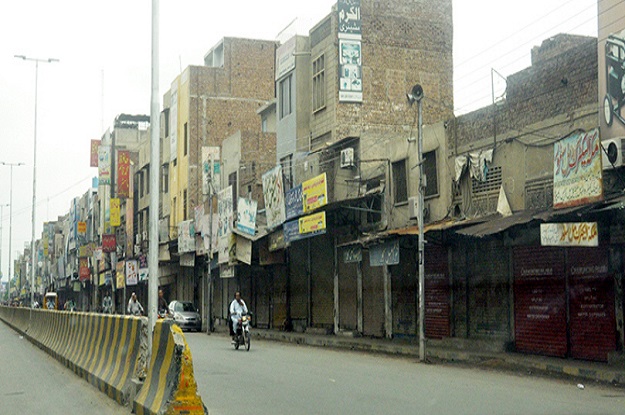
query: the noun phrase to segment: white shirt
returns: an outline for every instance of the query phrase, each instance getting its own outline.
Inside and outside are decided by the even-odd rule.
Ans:
[[[230,314],[233,315],[238,315],[247,314],[248,310],[244,301],[242,299],[240,305],[235,298],[235,300],[233,300],[230,306]]]

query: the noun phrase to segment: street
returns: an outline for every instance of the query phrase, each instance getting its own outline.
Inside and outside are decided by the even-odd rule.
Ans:
[[[119,405],[71,371],[2,322],[0,322],[0,414],[35,414],[58,415],[91,413],[96,414],[128,415],[130,410]]]
[[[625,406],[625,390],[621,389],[587,384],[583,390],[578,388],[576,383],[476,369],[417,363],[414,359],[292,345],[254,339],[250,351],[235,351],[228,337],[198,333],[185,333],[193,355],[195,374],[202,399],[212,415],[263,414],[476,414],[622,414]]]

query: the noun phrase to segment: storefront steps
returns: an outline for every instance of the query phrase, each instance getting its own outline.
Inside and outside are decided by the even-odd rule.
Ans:
[[[466,364],[472,367],[490,370],[503,370],[524,375],[543,375],[556,378],[564,378],[576,382],[599,382],[621,387],[625,387],[625,367],[622,363],[625,358],[619,353],[614,353],[613,364],[517,353],[508,351],[506,341],[496,342],[475,339],[456,339],[434,340],[428,339],[426,345],[426,357],[429,362],[436,362]],[[407,356],[413,358],[419,355],[418,343],[411,339],[384,339],[358,336],[347,332],[342,335],[313,334],[308,329],[306,333],[300,333],[261,329],[255,329],[251,332],[255,338],[312,346],[338,348],[355,351],[379,353]],[[227,335],[227,331],[219,331],[214,334]],[[491,342],[496,345],[486,345]]]

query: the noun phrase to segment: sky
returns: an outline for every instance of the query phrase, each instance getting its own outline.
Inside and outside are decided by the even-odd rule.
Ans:
[[[36,237],[40,237],[44,222],[55,220],[69,211],[70,201],[88,190],[98,169],[89,167],[90,139],[99,139],[119,113],[150,114],[151,0],[110,0],[97,2],[80,0],[22,0],[0,2],[0,162],[26,164],[13,169],[12,187],[9,168],[0,164],[0,205],[8,205],[12,188],[12,260],[31,239],[35,105],[35,63],[13,58],[17,55],[60,61],[39,64],[37,79],[37,180]],[[597,34],[597,0],[453,0],[454,42],[454,102],[457,115],[488,105],[491,101],[491,68],[498,73],[494,76],[496,95],[501,95],[505,88],[504,77],[530,66],[530,49],[558,32],[593,36]],[[241,0],[234,2],[206,0],[160,0],[160,97],[175,78],[187,65],[202,65],[205,53],[225,36],[283,40],[295,32],[303,34],[329,13],[336,0]],[[1,211],[0,273],[8,275],[9,245],[9,206]]]

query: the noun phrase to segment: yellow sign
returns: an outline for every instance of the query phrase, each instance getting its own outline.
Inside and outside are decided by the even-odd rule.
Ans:
[[[319,232],[326,229],[326,216],[324,211],[319,213],[303,217],[299,219],[299,234],[305,234],[310,233]]]
[[[121,224],[120,202],[120,198],[111,198],[110,201],[110,222],[111,226],[116,227],[120,226]]]
[[[121,262],[117,262],[116,269],[117,284],[116,287],[119,288],[123,288],[125,285],[125,261],[119,261]]]
[[[83,235],[85,235],[87,231],[87,226],[86,222],[80,221],[79,221],[77,225],[77,230],[78,234]]]
[[[302,188],[303,212],[309,212],[317,208],[327,204],[327,186],[326,173],[324,173],[302,183]]]

